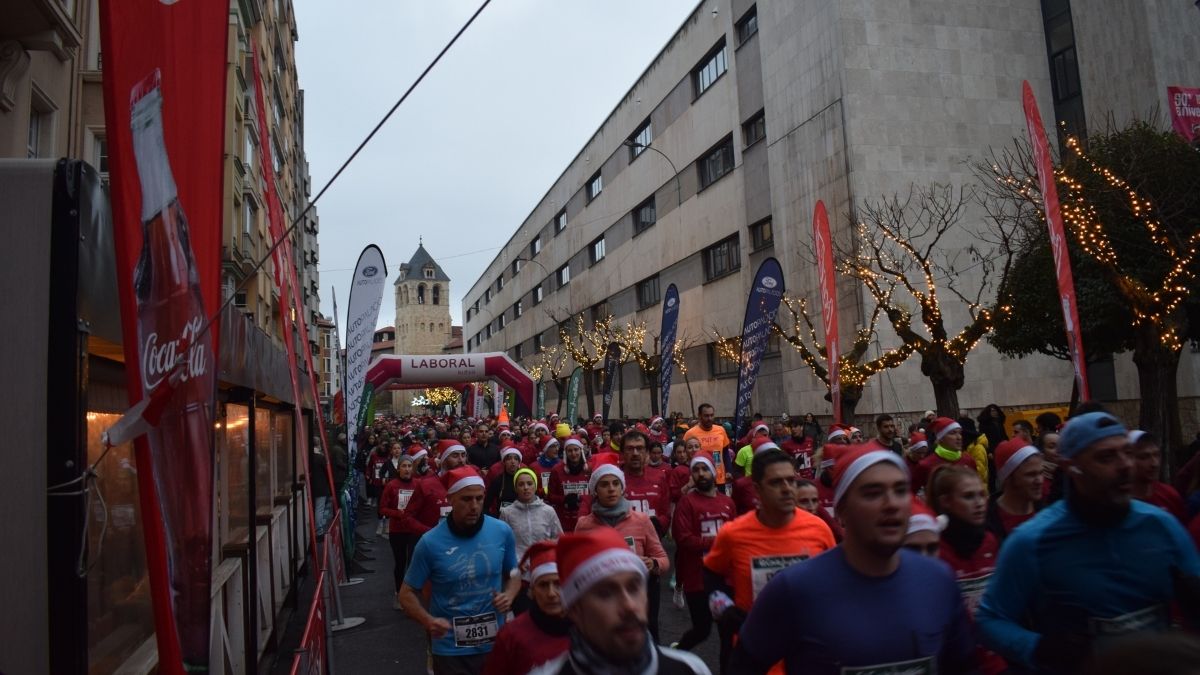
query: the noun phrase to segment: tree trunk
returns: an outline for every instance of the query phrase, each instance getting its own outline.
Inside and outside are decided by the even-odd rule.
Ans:
[[[660,402],[658,392],[658,373],[650,372],[645,374],[650,383],[650,405],[652,417],[661,415],[665,417],[665,412],[660,412],[659,407]]]
[[[856,408],[862,397],[862,391],[861,387],[856,387],[849,389],[843,389],[842,393],[842,410],[843,424],[853,426],[856,414]]]
[[[618,364],[617,373],[618,401],[618,417],[623,420],[625,419],[624,402],[624,387],[623,378],[624,364]]]
[[[957,392],[964,385],[964,371],[963,364],[949,354],[941,351],[932,351],[922,356],[921,369],[923,374],[929,378],[933,388],[935,397],[935,412],[940,416],[956,419],[960,413]]]
[[[554,380],[556,387],[557,397],[555,413],[561,417],[564,396],[565,394],[565,384],[563,380],[559,379]]]
[[[587,409],[588,420],[593,418],[595,414],[595,406],[593,380],[593,372],[590,368],[585,368],[582,374],[584,379],[584,387]],[[571,424],[575,424],[574,420]]]
[[[1133,359],[1138,371],[1140,404],[1139,428],[1152,434],[1159,440],[1163,453],[1163,463],[1170,475],[1178,468],[1178,454],[1182,447],[1180,422],[1178,409],[1177,374],[1180,352],[1163,346],[1160,336],[1148,326],[1137,330]]]
[[[690,379],[686,371],[684,375],[685,382],[689,397],[690,410],[692,411],[692,414],[698,414],[692,391],[690,384]]]

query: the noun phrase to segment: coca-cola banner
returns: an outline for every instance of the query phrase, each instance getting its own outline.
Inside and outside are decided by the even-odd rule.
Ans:
[[[835,423],[842,423],[842,411],[840,386],[837,301],[834,259],[828,218],[824,202],[818,199],[815,207],[813,222],[813,236],[817,265],[822,318],[825,331],[825,335],[830,393]]]
[[[747,301],[741,337],[741,350],[734,425],[735,432],[741,434],[741,425],[749,416],[751,399],[761,361],[768,345],[771,329],[785,290],[781,266],[773,256],[763,261],[755,275]]]
[[[127,388],[130,404],[165,387],[174,390],[158,424],[136,441],[137,474],[156,628],[159,669],[163,674],[206,669],[209,658],[214,406],[217,331],[207,325],[220,303],[219,285],[226,86],[227,3],[126,0],[99,4],[104,71],[103,84],[118,288],[120,297]]]
[[[363,396],[373,339],[388,273],[381,250],[376,245],[368,245],[361,253],[355,268],[350,292],[347,318],[345,387],[346,415],[350,462],[353,467],[357,453],[356,436],[360,426],[360,409],[363,405]]]
[[[1200,147],[1200,88],[1169,86],[1168,91],[1168,107],[1174,130],[1195,147]]]
[[[1091,400],[1087,377],[1084,351],[1079,324],[1073,277],[1049,147],[1041,116],[1030,84],[1026,80],[1023,84],[1023,105],[1044,204],[1044,208],[1058,284],[1059,298],[1063,314],[1068,349],[1075,372],[1076,384],[1082,401]]]

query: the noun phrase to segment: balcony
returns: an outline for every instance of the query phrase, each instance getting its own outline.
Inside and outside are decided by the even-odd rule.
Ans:
[[[24,49],[31,51],[50,51],[61,61],[69,60],[81,43],[81,35],[75,22],[76,0],[33,0],[28,2],[7,3],[4,20],[0,25],[0,41],[17,40]]]

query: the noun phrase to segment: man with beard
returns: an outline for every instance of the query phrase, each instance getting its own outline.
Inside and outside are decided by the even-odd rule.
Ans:
[[[418,541],[400,591],[400,603],[406,614],[424,628],[431,638],[432,668],[434,675],[454,675],[480,672],[521,584],[520,575],[509,575],[517,566],[514,535],[508,525],[483,513],[484,481],[472,467],[458,467],[444,474],[443,480],[451,506],[450,514]],[[418,592],[428,582],[432,586],[428,609],[419,601]]]
[[[815,446],[813,439],[805,435],[805,422],[803,417],[793,417],[790,421],[790,436],[780,443],[780,448],[791,456],[796,464],[798,476],[802,479],[811,481],[815,479],[816,473],[813,458]]]
[[[715,409],[711,404],[703,403],[696,409],[699,419],[698,424],[688,429],[685,433],[683,439],[685,441],[691,438],[697,438],[701,445],[701,451],[713,461],[716,472],[716,482],[719,490],[724,491],[727,480],[724,452],[730,445],[730,440],[728,434],[722,426],[714,424],[715,418]]]
[[[579,438],[571,437],[564,442],[565,461],[554,466],[551,471],[547,500],[555,509],[559,516],[564,532],[573,532],[579,517],[582,499],[587,492],[588,481],[590,474],[584,455],[584,444]]]
[[[870,444],[882,449],[889,449],[902,457],[903,451],[902,445],[898,436],[898,429],[894,418],[885,413],[877,416],[875,420],[876,436],[870,440]]]
[[[568,652],[532,671],[530,675],[607,675],[617,673],[636,673],[642,675],[710,675],[710,671],[698,657],[688,653],[656,645],[647,628],[647,569],[645,563],[632,551],[618,532],[606,527],[579,534],[567,534],[560,538],[557,547],[557,562],[562,580],[562,601],[572,625]]]
[[[682,589],[693,626],[673,645],[682,650],[690,650],[705,641],[710,634],[713,620],[708,608],[702,572],[702,560],[712,545],[720,528],[735,517],[734,503],[729,497],[716,491],[713,461],[703,455],[698,455],[690,461],[691,479],[694,489],[681,496],[673,518],[672,535],[676,543],[676,567],[677,587]],[[721,642],[723,649],[728,642],[723,635]]]
[[[994,575],[976,614],[984,643],[1013,663],[1047,673],[1077,673],[1116,638],[1140,632],[1164,632],[1170,627],[1168,609],[1174,601],[1194,624],[1200,611],[1200,555],[1177,520],[1163,510],[1133,499],[1133,455],[1124,425],[1107,412],[1092,412],[1072,418],[1060,434],[1059,451],[1069,482],[1066,497],[1043,510],[1038,516],[1012,532],[1002,548]]]
[[[942,562],[902,549],[911,508],[910,481],[905,461],[892,451],[853,445],[837,456],[834,468],[835,510],[846,531],[842,545],[813,559],[778,572],[762,590],[741,629],[739,643],[730,662],[732,673],[765,673],[781,660],[786,673],[973,673],[974,650],[965,605],[952,572]]]

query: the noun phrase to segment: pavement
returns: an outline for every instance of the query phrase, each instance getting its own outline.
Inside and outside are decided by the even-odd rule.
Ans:
[[[417,624],[392,607],[394,595],[393,560],[386,536],[374,536],[377,520],[372,510],[359,512],[357,531],[360,540],[375,539],[365,544],[374,560],[359,563],[374,572],[356,575],[365,580],[359,585],[340,587],[343,616],[361,617],[367,620],[359,627],[334,633],[332,641],[333,672],[351,674],[426,675],[426,642],[424,633]],[[661,579],[660,637],[664,645],[674,642],[691,626],[687,609],[676,609],[672,603],[672,590],[669,584],[670,574]],[[280,642],[279,654],[291,654],[302,628],[306,610],[294,613]],[[692,651],[705,661],[714,673],[718,672],[719,640],[714,626],[709,638]],[[312,578],[308,577],[302,589],[300,607],[307,608],[311,598]],[[275,675],[286,675],[290,661],[280,657],[270,670]],[[674,544],[668,540],[664,544],[673,562]]]

